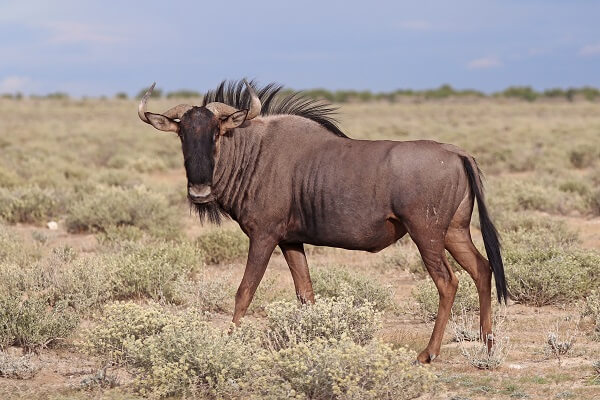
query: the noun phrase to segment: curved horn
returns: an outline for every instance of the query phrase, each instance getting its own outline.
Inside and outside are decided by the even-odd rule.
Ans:
[[[250,120],[254,118],[259,115],[260,115],[262,106],[261,102],[255,91],[252,86],[248,83],[246,79],[243,80],[250,95],[251,99],[249,110],[247,115],[246,120]]]
[[[184,104],[180,104],[170,109],[163,113],[163,115],[171,119],[181,119],[182,116],[189,110],[194,107],[192,105]]]
[[[151,86],[146,92],[142,98],[138,107],[138,115],[142,121],[146,122],[146,123],[150,124],[150,123],[145,114],[146,112],[146,108],[148,99],[149,99],[156,84],[156,82],[154,82]]]
[[[238,111],[236,108],[223,103],[217,102],[213,102],[206,105],[206,108],[214,114],[217,118],[221,118],[223,116],[228,116]]]

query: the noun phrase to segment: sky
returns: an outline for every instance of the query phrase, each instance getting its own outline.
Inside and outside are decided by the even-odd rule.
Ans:
[[[111,96],[120,91],[133,95],[154,81],[165,91],[184,89],[203,91],[213,88],[223,79],[255,78],[262,83],[277,82],[295,89],[321,88],[384,91],[433,88],[443,84],[492,92],[514,85],[528,85],[538,89],[591,85],[600,88],[600,1],[563,0],[377,1],[278,0],[228,1],[140,1],[0,0],[0,93],[45,94],[60,91],[76,96]]]

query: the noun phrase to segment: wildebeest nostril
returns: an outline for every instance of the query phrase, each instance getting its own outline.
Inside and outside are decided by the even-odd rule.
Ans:
[[[188,188],[188,192],[191,197],[198,198],[202,198],[207,196],[211,194],[211,189],[210,185],[190,185]]]

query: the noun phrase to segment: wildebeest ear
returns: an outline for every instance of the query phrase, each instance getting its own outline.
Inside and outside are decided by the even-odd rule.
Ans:
[[[244,110],[238,111],[232,114],[225,118],[221,119],[221,134],[225,134],[229,130],[233,129],[241,125],[246,119],[248,113],[248,109]]]
[[[157,129],[163,131],[175,132],[176,134],[179,130],[179,124],[175,121],[163,115],[146,112],[145,115],[151,125]]]

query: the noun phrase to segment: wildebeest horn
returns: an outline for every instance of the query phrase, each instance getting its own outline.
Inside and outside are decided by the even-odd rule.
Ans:
[[[138,115],[142,121],[151,124],[146,115],[146,110],[147,102],[151,95],[156,83],[154,82],[151,86],[146,92],[142,98],[138,107]],[[180,104],[166,111],[162,115],[171,119],[179,119],[189,110],[194,107],[187,104]]]
[[[146,92],[143,96],[138,107],[138,115],[142,121],[146,122],[146,123],[150,124],[149,120],[148,119],[145,114],[146,110],[147,102],[152,93],[153,90],[156,84],[156,82],[154,82],[151,86]]]
[[[244,82],[251,97],[251,101],[248,113],[246,120],[250,120],[254,118],[259,115],[260,115],[262,106],[260,100],[255,91],[245,78]]]
[[[210,111],[218,118],[228,116],[238,111],[236,108],[226,104],[218,102],[213,102],[206,105],[206,108]]]
[[[169,118],[174,119],[181,119],[182,116],[189,110],[194,107],[192,105],[184,104],[180,104],[170,109],[163,113],[163,115]]]

